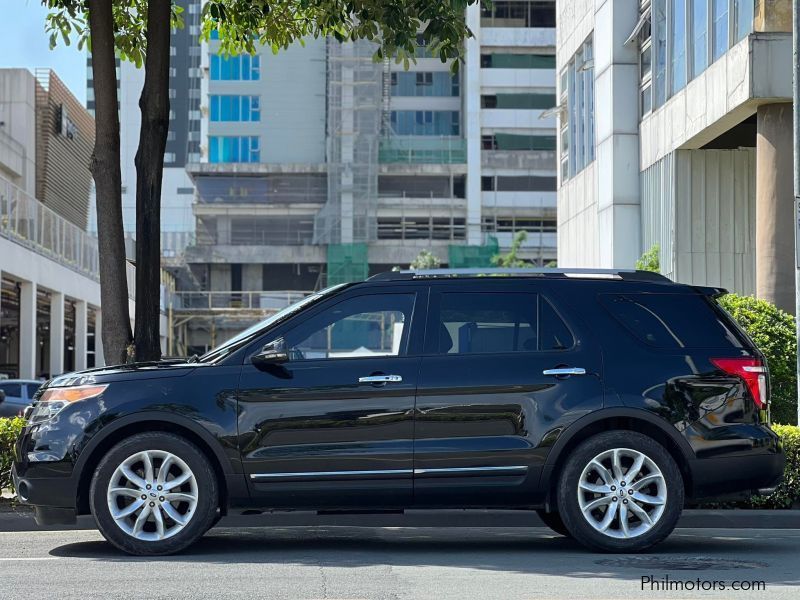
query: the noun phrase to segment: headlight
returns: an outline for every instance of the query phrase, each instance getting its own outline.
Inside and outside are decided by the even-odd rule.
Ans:
[[[51,419],[59,413],[64,408],[71,403],[96,397],[103,393],[109,384],[104,385],[87,385],[72,387],[58,387],[46,389],[34,406],[29,419],[29,423],[33,424]]]

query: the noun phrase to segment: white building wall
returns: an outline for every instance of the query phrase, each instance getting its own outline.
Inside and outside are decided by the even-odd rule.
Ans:
[[[31,195],[35,195],[35,156],[36,134],[35,81],[34,75],[26,69],[0,69],[0,174]]]

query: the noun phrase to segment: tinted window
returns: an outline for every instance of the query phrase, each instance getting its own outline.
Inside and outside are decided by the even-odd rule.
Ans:
[[[404,353],[414,302],[414,294],[377,294],[352,298],[343,301],[315,316],[289,332],[284,337],[292,360],[315,359],[333,359],[359,357],[397,356]]]
[[[26,384],[27,389],[28,399],[32,399],[35,394],[38,390],[41,385],[42,384],[36,383]]]
[[[567,327],[548,302],[536,294],[516,293],[505,294],[487,293],[442,293],[439,314],[437,351],[446,354],[527,352],[531,351],[564,349],[573,346],[573,338]]]
[[[0,390],[4,391],[7,397],[22,398],[21,388],[21,384],[17,383],[7,383],[5,384],[0,384]]]
[[[602,295],[601,302],[621,324],[640,340],[651,346],[662,348],[707,347],[741,347],[740,341],[720,318],[703,296],[687,294],[642,294]]]

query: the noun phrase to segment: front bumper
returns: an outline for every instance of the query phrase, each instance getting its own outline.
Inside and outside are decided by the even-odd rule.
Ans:
[[[76,523],[77,512],[76,508],[77,486],[73,483],[71,478],[43,478],[19,476],[17,468],[17,464],[13,464],[11,472],[14,486],[17,491],[18,499],[24,504],[28,504],[34,506],[35,518],[38,525],[67,525]]]

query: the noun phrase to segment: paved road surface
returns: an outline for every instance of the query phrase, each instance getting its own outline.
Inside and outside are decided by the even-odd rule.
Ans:
[[[125,556],[111,548],[96,531],[41,531],[0,533],[0,599],[39,598],[61,600],[98,598],[169,599],[354,599],[508,600],[544,598],[597,599],[659,598],[800,598],[800,530],[679,529],[656,552],[638,555],[603,555],[589,553],[570,540],[553,535],[541,528],[460,528],[277,527],[265,529],[215,529],[195,547],[183,555],[152,560]],[[682,592],[641,590],[641,577],[650,575],[658,579],[722,581],[763,580],[767,591]]]

